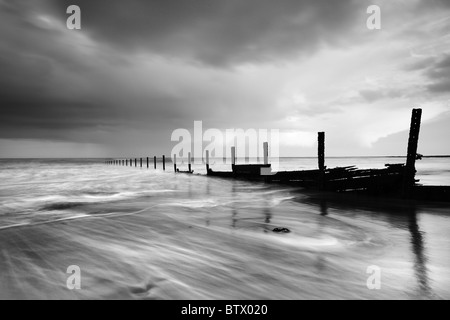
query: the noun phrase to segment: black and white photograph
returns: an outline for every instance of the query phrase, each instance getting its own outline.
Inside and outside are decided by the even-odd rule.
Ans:
[[[0,0],[0,300],[137,300],[178,301],[177,306],[165,305],[167,316],[212,318],[248,315],[274,316],[276,306],[270,301],[327,300],[450,300],[450,0]]]

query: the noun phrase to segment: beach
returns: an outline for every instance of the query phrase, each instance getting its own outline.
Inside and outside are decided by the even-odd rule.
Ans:
[[[65,159],[36,160],[0,160],[0,299],[321,299],[450,299],[449,209],[448,204],[346,196],[308,191],[295,187],[207,177],[203,173],[203,164],[194,165],[194,175],[174,174],[169,164],[166,171],[135,167],[106,166],[100,159]],[[426,158],[418,163],[418,177],[423,182],[448,185],[450,169],[446,158]],[[327,160],[327,165],[355,163],[361,166],[381,166],[394,160],[386,158],[335,159]],[[67,286],[68,266],[79,266],[81,273],[81,289],[71,291]],[[280,167],[287,169],[315,166],[314,159],[281,159]],[[368,289],[369,266],[378,266],[381,271],[381,289]],[[288,228],[288,233],[273,233],[274,228]]]

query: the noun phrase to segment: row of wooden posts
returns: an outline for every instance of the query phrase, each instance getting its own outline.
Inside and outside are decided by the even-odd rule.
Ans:
[[[417,149],[420,127],[422,111],[421,109],[413,109],[411,120],[410,132],[409,136],[405,174],[403,185],[404,192],[405,191],[415,185],[415,164],[417,153]],[[325,165],[325,132],[318,132],[318,165],[319,173],[318,178],[319,188],[323,185],[327,168]],[[188,156],[188,171],[180,171],[177,167],[176,154],[173,155],[173,160],[174,172],[192,173],[191,154],[189,151]],[[133,159],[123,159],[119,160],[109,160],[105,163],[112,165],[133,166]],[[236,151],[235,147],[231,147],[231,165],[234,172],[235,168],[242,167],[236,165]],[[264,164],[261,166],[268,166],[268,143],[264,141],[263,147]],[[209,159],[209,151],[206,149],[206,169],[207,173],[210,173]],[[137,167],[139,162],[140,167],[143,167],[143,158],[134,158],[134,166]],[[162,163],[163,169],[164,171],[166,166],[164,154],[162,157]],[[154,155],[153,160],[155,170],[157,167],[157,159]],[[149,169],[149,156],[146,159],[146,165]]]
[[[274,172],[272,175],[268,155],[268,143],[264,142],[263,146],[264,164],[236,164],[236,147],[231,147],[231,163],[232,171],[215,171],[210,168],[209,151],[206,149],[206,167],[207,175],[228,178],[263,179],[268,182],[283,183],[293,183],[298,186],[317,188],[321,190],[338,191],[366,190],[375,194],[386,193],[400,194],[404,197],[431,199],[450,201],[450,187],[434,186],[421,186],[417,184],[415,162],[420,156],[417,152],[421,120],[422,109],[413,109],[411,119],[406,160],[406,164],[386,164],[384,169],[359,169],[354,166],[327,168],[325,164],[325,132],[318,132],[318,169]],[[188,153],[188,171],[180,171],[177,167],[177,157],[174,153],[172,160],[175,172],[186,173],[192,173],[191,159],[191,153]],[[107,164],[127,166],[133,166],[133,158],[123,160],[107,160]],[[134,167],[143,166],[143,158],[134,158]],[[162,161],[163,170],[165,170],[165,157],[163,154]],[[154,157],[154,168],[156,169],[156,157]],[[147,168],[149,168],[149,158],[147,158]],[[268,172],[267,176],[264,172]]]
[[[110,165],[125,166],[129,166],[133,167],[133,162],[135,167],[138,167],[138,160],[139,162],[139,166],[143,168],[143,158],[133,158],[128,159],[120,159],[108,160],[104,163]],[[325,170],[324,162],[325,136],[325,132],[318,132],[319,146],[318,156],[319,160],[319,170]],[[188,171],[180,171],[177,166],[177,157],[175,153],[173,156],[174,172],[193,173],[191,160],[192,160],[191,154],[189,151],[188,156]],[[268,148],[268,142],[263,142],[263,153],[264,165],[269,165]],[[232,169],[236,164],[236,148],[231,146],[231,159]],[[209,150],[206,150],[205,153],[206,166],[206,170],[208,173],[210,168],[209,161]],[[164,171],[166,166],[165,159],[165,154],[162,157],[162,163],[163,169]],[[153,157],[154,169],[158,168],[157,167],[157,157],[155,156]],[[149,156],[146,159],[146,167],[149,168]]]
[[[138,159],[140,167],[143,167],[143,158],[137,158],[133,159],[131,158],[129,159],[124,159],[116,160],[118,159],[104,161],[106,162],[104,163],[109,165],[126,166],[130,166],[132,167],[134,162],[134,166],[137,167],[138,165]],[[157,167],[157,157],[155,156],[153,157],[154,169],[158,168]],[[149,168],[150,164],[150,158],[146,156],[146,167]],[[165,154],[164,156],[163,154],[162,159],[163,170],[165,170]]]
[[[111,165],[122,166],[129,166],[133,167],[138,167],[138,161],[140,166],[142,169],[145,158],[131,158],[129,159],[123,159],[105,160],[105,164]],[[180,172],[177,167],[176,154],[174,154],[173,158],[174,172]],[[188,172],[192,173],[191,162],[191,152],[188,155]],[[162,157],[162,167],[165,172],[166,166],[166,159],[164,154]],[[155,155],[153,158],[153,163],[154,169],[157,169],[157,158]],[[150,166],[150,158],[146,156],[146,167],[149,168]],[[207,150],[207,164],[208,162],[207,168],[209,165],[209,154]]]

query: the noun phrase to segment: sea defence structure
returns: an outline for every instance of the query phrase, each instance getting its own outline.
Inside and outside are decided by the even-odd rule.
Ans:
[[[416,178],[416,160],[423,157],[417,153],[422,113],[422,109],[413,109],[412,113],[406,157],[406,163],[386,164],[384,168],[374,169],[359,169],[355,166],[328,168],[325,164],[325,132],[318,132],[318,164],[316,169],[291,171],[279,171],[272,174],[268,154],[268,143],[264,141],[263,148],[264,160],[262,164],[236,164],[236,147],[231,147],[231,171],[216,171],[210,166],[209,151],[206,149],[206,171],[208,177],[214,177],[260,181],[268,183],[286,184],[325,192],[360,193],[382,196],[392,196],[407,199],[416,199],[436,201],[450,201],[450,186],[426,186],[419,184]],[[173,158],[174,172],[192,174],[191,161],[191,153],[188,157],[188,171],[180,171],[177,166],[175,154]],[[105,163],[117,165],[126,165],[127,161],[109,160]],[[163,156],[163,168],[165,171],[165,156]],[[154,157],[154,166],[156,170],[156,157]],[[130,166],[133,163],[130,158]]]

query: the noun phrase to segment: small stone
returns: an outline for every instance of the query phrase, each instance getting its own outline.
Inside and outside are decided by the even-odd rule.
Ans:
[[[273,232],[280,233],[289,233],[290,231],[289,229],[285,228],[277,228],[279,227],[275,228],[274,227]]]

